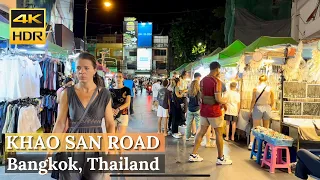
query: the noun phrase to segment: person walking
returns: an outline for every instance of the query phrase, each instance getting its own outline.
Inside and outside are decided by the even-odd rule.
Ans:
[[[127,77],[124,81],[124,83],[123,81],[124,86],[128,87],[130,90],[131,97],[130,106],[130,115],[134,114],[133,105],[134,92],[133,89],[135,88],[135,84],[131,78],[129,77]]]
[[[195,79],[196,80],[193,80],[189,88],[188,93],[189,102],[188,105],[187,119],[186,124],[187,124],[186,133],[186,140],[189,141],[191,137],[193,137],[195,136],[191,134],[192,125],[194,121],[196,125],[196,129],[199,129],[200,125],[200,88],[199,81]]]
[[[161,89],[161,80],[158,79],[152,86],[152,94],[153,98],[152,111],[157,111],[158,109],[158,101],[157,99],[159,90]]]
[[[98,78],[96,60],[94,56],[86,52],[80,54],[76,64],[76,75],[79,81],[78,83],[73,86],[67,88],[61,92],[57,121],[56,122],[53,129],[53,133],[64,133],[66,125],[67,117],[69,117],[69,127],[66,133],[103,133],[103,128],[109,133],[115,133],[115,126],[111,104],[111,98],[110,93],[106,88],[101,85],[102,83],[100,78]],[[106,174],[102,172],[93,172],[89,170],[90,164],[86,161],[87,157],[98,158],[102,154],[87,152],[62,152],[60,158],[61,161],[68,161],[68,157],[77,157],[78,164],[83,169],[82,173],[74,173],[70,171],[59,171],[59,180],[78,180],[85,179],[102,180],[106,178]],[[52,156],[51,152],[48,151],[47,158]],[[105,127],[101,127],[103,123]]]
[[[201,125],[200,129],[197,134],[195,141],[195,145],[192,152],[189,157],[189,161],[194,162],[203,161],[203,158],[198,154],[198,150],[200,146],[203,137],[206,133],[209,125],[215,130],[216,136],[216,141],[218,152],[218,156],[216,162],[217,165],[221,165],[232,164],[232,160],[225,157],[223,153],[223,118],[221,108],[221,104],[226,104],[227,100],[224,98],[222,98],[222,94],[221,81],[217,79],[220,73],[220,64],[217,62],[212,62],[210,65],[210,72],[207,76],[202,79],[200,83],[201,99],[202,99],[200,111]]]
[[[116,83],[115,87],[111,88],[110,90],[113,102],[112,105],[114,118],[116,123],[116,132],[119,133],[126,133],[127,128],[129,120],[128,109],[130,105],[131,97],[131,92],[129,88],[124,86],[123,84],[123,80],[124,80],[122,72],[117,72],[115,75],[115,83]]]
[[[162,88],[159,90],[157,99],[159,103],[157,113],[158,119],[159,117],[158,124],[158,133],[164,133],[164,136],[167,136],[168,128],[168,123],[170,104],[170,93],[168,89],[167,88],[169,84],[169,82],[166,78],[163,83],[163,88]],[[162,124],[164,128],[164,132],[162,132]]]

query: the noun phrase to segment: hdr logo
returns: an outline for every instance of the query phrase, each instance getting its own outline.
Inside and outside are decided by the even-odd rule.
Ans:
[[[45,44],[46,42],[46,9],[42,8],[34,9],[18,8],[20,9],[10,9],[10,44]]]

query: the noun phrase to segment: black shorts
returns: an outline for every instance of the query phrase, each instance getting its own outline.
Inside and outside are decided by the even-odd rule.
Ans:
[[[228,121],[237,122],[238,118],[237,116],[228,115],[226,114],[224,118],[227,122]]]

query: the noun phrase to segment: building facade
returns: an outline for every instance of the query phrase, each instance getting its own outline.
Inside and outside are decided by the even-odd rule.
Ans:
[[[112,72],[122,71],[127,67],[124,67],[123,62],[123,41],[122,34],[99,34],[99,35],[92,37],[88,37],[87,43],[88,42],[87,48],[88,47],[89,52],[95,55],[96,59],[101,63],[103,62],[104,65]],[[104,60],[101,59],[104,57]]]
[[[168,61],[168,53],[169,41],[169,37],[167,36],[155,36],[157,35],[153,36],[153,41],[152,60],[152,75],[155,76],[166,76],[168,72],[167,73],[168,65],[167,67]]]
[[[319,1],[317,0],[296,0],[292,2],[291,17],[292,17],[291,24],[291,34],[292,38],[298,41],[302,39],[304,39],[319,38],[320,36],[320,19],[319,15],[320,15]]]

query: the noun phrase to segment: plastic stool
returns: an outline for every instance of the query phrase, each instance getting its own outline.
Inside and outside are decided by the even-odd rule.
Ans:
[[[252,148],[251,152],[250,159],[252,159],[254,155],[256,158],[256,163],[260,164],[261,163],[262,153],[262,147],[264,140],[261,139],[257,137],[254,138],[256,139],[254,139]],[[257,151],[255,151],[256,147],[256,143],[258,140],[258,146]]]
[[[270,168],[270,173],[274,173],[276,168],[284,168],[288,169],[288,173],[291,173],[290,162],[290,152],[288,147],[279,146],[275,146],[271,144],[267,143],[267,144],[264,151],[264,156],[261,165],[262,168],[264,165],[268,165]],[[282,150],[286,150],[286,161],[283,161],[282,158],[283,158],[282,154]],[[270,149],[271,151],[271,159],[270,157],[269,159],[267,154]]]

